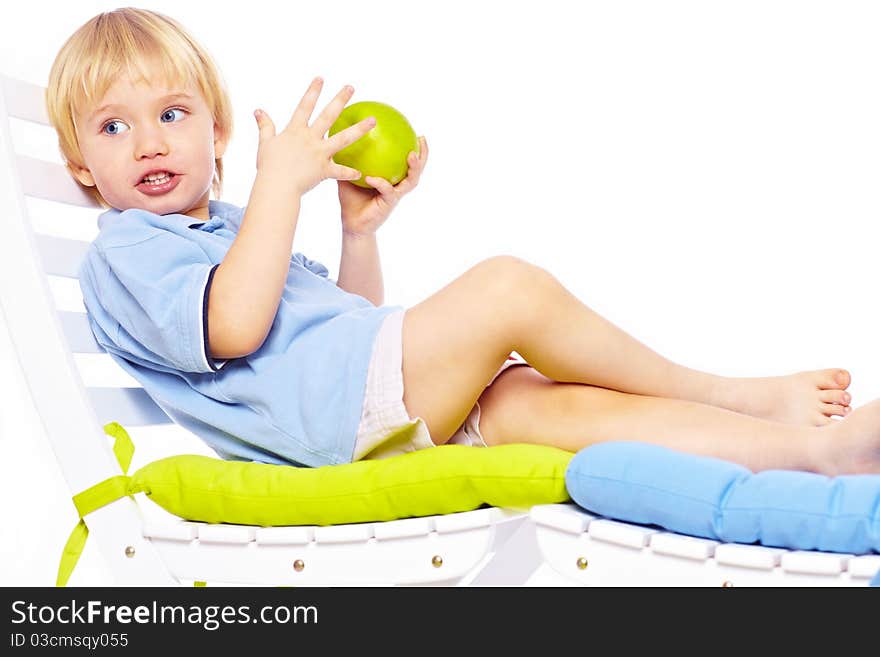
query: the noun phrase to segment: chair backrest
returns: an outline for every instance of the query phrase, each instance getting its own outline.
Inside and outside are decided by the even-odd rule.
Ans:
[[[79,187],[62,164],[42,160],[17,152],[12,137],[12,119],[50,127],[45,107],[45,88],[0,75],[0,260],[0,307],[37,411],[71,491],[75,494],[121,472],[102,425],[114,420],[128,427],[171,422],[140,387],[91,387],[84,385],[72,354],[101,353],[101,347],[94,341],[85,313],[58,309],[49,282],[50,276],[74,279],[89,242],[36,231],[29,215],[28,199],[51,201],[59,213],[69,212],[72,207],[96,208],[91,220],[95,222],[101,206]],[[157,572],[165,572],[148,546],[144,546],[137,567],[115,543],[105,542],[103,552],[110,557],[109,567],[128,581],[156,581]],[[89,516],[89,525],[106,524],[126,537],[128,545],[141,544],[140,519],[133,504],[113,504]]]

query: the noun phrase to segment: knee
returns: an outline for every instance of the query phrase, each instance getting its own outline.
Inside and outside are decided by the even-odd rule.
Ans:
[[[540,328],[547,315],[559,301],[558,291],[563,287],[546,270],[514,256],[502,255],[486,259],[472,268],[466,275],[479,303],[479,311],[486,321],[486,327],[494,327],[494,334],[504,341],[509,351],[518,349],[518,342],[526,335]]]
[[[541,442],[547,438],[548,427],[551,432],[558,418],[567,416],[559,414],[565,411],[576,412],[574,400],[570,401],[562,394],[567,384],[561,384],[543,375],[531,367],[515,367],[507,370],[490,386],[479,397],[480,411],[479,430],[487,445],[523,442]]]
[[[483,260],[475,269],[479,271],[481,295],[492,316],[503,323],[517,339],[526,331],[540,324],[559,301],[559,293],[563,288],[557,279],[544,269],[515,256],[502,255]]]
[[[484,289],[500,299],[508,301],[529,296],[532,291],[544,291],[552,287],[558,286],[558,281],[546,270],[519,257],[508,255],[497,255],[482,261],[475,268],[483,280]]]

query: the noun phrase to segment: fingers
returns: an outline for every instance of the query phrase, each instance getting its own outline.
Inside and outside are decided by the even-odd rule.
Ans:
[[[361,172],[353,168],[333,163],[330,169],[328,177],[338,180],[349,181],[354,181],[360,179],[362,174]]]
[[[407,176],[403,182],[405,182],[414,187],[418,182],[426,160],[426,146],[422,146],[419,153],[412,152],[408,155],[407,162],[409,167]]]
[[[307,124],[313,112],[323,85],[323,79],[320,77],[316,77],[312,81],[294,112],[287,126],[299,124]]]
[[[369,176],[365,176],[365,182],[377,190],[380,194],[388,199],[388,200],[396,202],[398,195],[398,190],[387,180],[381,177]]]
[[[428,158],[428,147],[426,139],[424,136],[418,137],[419,148],[418,159],[420,163],[420,169],[423,169],[426,162]]]
[[[263,110],[257,109],[254,113],[259,132],[258,140],[261,142],[275,135],[275,127],[273,122],[267,113]]]
[[[336,153],[359,139],[373,128],[376,124],[376,119],[372,116],[367,118],[337,133],[332,137],[327,140],[331,153]]]
[[[415,151],[409,153],[407,159],[408,169],[407,176],[395,186],[400,194],[405,194],[412,190],[418,183],[422,172],[427,161],[428,153],[427,143],[424,137],[420,137],[418,141],[419,145],[419,150],[417,154]]]
[[[333,99],[314,121],[313,128],[316,133],[323,136],[329,129],[339,116],[348,101],[352,97],[354,90],[352,86],[346,85]]]

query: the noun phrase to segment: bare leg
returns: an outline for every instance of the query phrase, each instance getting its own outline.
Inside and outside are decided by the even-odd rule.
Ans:
[[[754,471],[769,469],[799,469],[827,474],[880,472],[880,402],[866,405],[835,426],[801,427],[762,419],[694,402],[629,394],[581,384],[554,382],[530,367],[515,367],[504,372],[480,397],[480,432],[488,445],[521,442],[550,445],[574,452],[593,443],[614,440],[627,440],[653,443],[687,452],[720,458],[739,463]]]
[[[545,376],[559,382],[575,382],[642,395],[690,400],[748,413],[742,406],[742,388],[732,380],[683,367],[662,357],[585,306],[545,270],[513,257],[499,256],[478,264],[434,295],[407,311],[404,321],[403,350],[404,402],[411,415],[424,418],[435,442],[445,442],[460,424],[509,352],[516,351]],[[810,383],[805,386],[816,398],[810,400],[816,410],[824,407],[817,395],[829,393]],[[827,402],[827,413],[843,413],[843,406]],[[771,386],[765,386],[768,395],[775,396]],[[830,378],[834,370],[823,371]]]
[[[837,369],[819,370],[786,376],[759,378],[727,378],[688,368],[668,360],[647,347],[586,306],[546,271],[525,263],[535,270],[532,275],[536,287],[541,288],[543,279],[543,309],[539,333],[524,333],[515,348],[536,369],[559,382],[580,382],[629,393],[694,401],[760,417],[801,425],[820,425],[829,423],[831,415],[846,415],[850,398],[844,390],[850,383],[848,371]],[[560,345],[564,350],[547,349],[550,344]]]
[[[551,445],[574,452],[593,443],[617,440],[648,442],[688,452],[721,458],[739,463],[755,471],[770,468],[810,469],[812,465],[807,447],[822,429],[815,427],[800,427],[774,422],[695,402],[631,394],[578,383],[561,383],[551,380],[530,367],[515,367],[504,372],[480,397],[480,432],[488,445],[521,442]]]

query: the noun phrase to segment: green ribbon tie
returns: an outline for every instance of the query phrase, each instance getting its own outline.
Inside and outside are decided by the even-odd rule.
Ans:
[[[63,549],[55,585],[61,588],[66,585],[83,551],[89,532],[83,517],[102,507],[137,491],[131,490],[131,477],[126,475],[134,452],[133,442],[122,426],[114,422],[103,427],[105,433],[114,438],[113,452],[124,474],[111,477],[81,492],[72,498],[80,519],[70,535]]]

